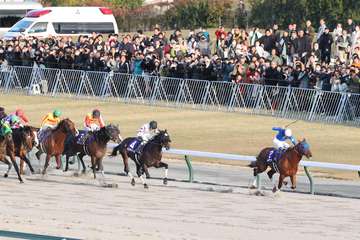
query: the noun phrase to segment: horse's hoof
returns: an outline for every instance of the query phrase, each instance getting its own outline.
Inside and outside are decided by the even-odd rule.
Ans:
[[[4,178],[7,178],[8,176],[8,174],[6,172],[4,175]]]
[[[296,189],[296,186],[292,186],[291,189],[294,190]]]
[[[56,169],[60,169],[61,167],[60,166],[56,166]]]
[[[146,175],[146,178],[149,179],[152,177],[150,175]]]
[[[166,185],[167,185],[168,181],[167,178],[164,178],[163,180],[163,184]]]
[[[25,182],[22,180],[20,180],[20,184],[23,184]]]
[[[146,189],[150,188],[149,187],[145,182],[144,187]]]
[[[278,190],[275,186],[272,190],[273,193],[276,193]]]
[[[283,183],[286,187],[288,183],[287,181],[283,181]]]
[[[135,186],[135,180],[133,178],[131,181],[131,185],[134,186]]]
[[[82,174],[86,174],[86,170],[82,170],[81,174],[82,172]]]

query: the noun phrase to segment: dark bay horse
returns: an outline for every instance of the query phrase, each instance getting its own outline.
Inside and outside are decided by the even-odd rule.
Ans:
[[[77,132],[75,125],[70,119],[65,119],[60,121],[56,128],[52,129],[44,130],[44,138],[40,139],[39,146],[39,151],[35,154],[39,160],[41,153],[46,153],[46,159],[42,173],[43,175],[46,174],[46,170],[49,164],[50,158],[55,155],[57,165],[57,169],[61,168],[60,163],[60,159],[64,149],[65,140],[68,134],[75,136]]]
[[[34,170],[31,164],[29,159],[27,157],[27,153],[29,153],[36,144],[36,137],[35,132],[36,132],[40,129],[28,126],[24,126],[16,129],[13,129],[13,133],[12,134],[15,147],[15,156],[19,157],[20,159],[20,174],[23,174],[24,162],[28,165],[31,172],[34,173]]]
[[[141,180],[145,188],[149,188],[142,176],[146,170],[150,167],[160,168],[165,167],[165,176],[163,182],[166,186],[167,182],[168,168],[168,164],[161,161],[162,157],[162,148],[164,147],[169,150],[171,141],[170,137],[166,130],[163,131],[161,131],[150,140],[146,144],[143,149],[141,156],[137,159],[134,152],[128,149],[130,144],[137,139],[134,137],[124,139],[120,144],[113,149],[111,156],[116,156],[118,152],[121,154],[123,161],[126,174],[128,174],[131,179],[131,184],[135,186],[135,182],[134,178],[129,170],[128,163],[128,159],[129,157],[135,162],[137,175]]]
[[[12,165],[14,165],[14,167],[18,176],[20,183],[23,183],[23,181],[20,174],[18,166],[15,159],[15,146],[13,140],[12,134],[7,134],[4,136],[0,136],[0,160],[8,165],[8,169],[4,176],[4,177],[8,177],[8,175],[11,169]],[[9,156],[11,161],[7,161],[9,160],[5,157],[8,156]]]
[[[249,166],[253,168],[254,172],[254,177],[263,172],[267,170],[269,165],[270,169],[267,173],[271,181],[273,176],[277,172],[280,174],[279,179],[278,186],[274,185],[273,192],[275,192],[282,187],[283,181],[285,177],[290,177],[292,185],[292,189],[296,189],[296,175],[298,170],[298,166],[303,156],[310,158],[312,157],[312,153],[311,153],[309,145],[304,138],[303,140],[298,142],[294,147],[291,147],[285,151],[275,165],[267,163],[268,156],[271,151],[275,150],[275,148],[266,148],[261,151],[257,157],[257,160],[252,162]]]
[[[95,180],[96,176],[96,168],[98,167],[102,174],[104,174],[102,160],[106,153],[107,147],[107,143],[111,140],[117,143],[121,141],[120,131],[118,127],[110,124],[104,127],[97,131],[92,132],[88,132],[85,138],[84,144],[77,144],[78,137],[72,137],[71,142],[69,149],[65,149],[66,160],[66,164],[65,171],[68,171],[69,157],[77,154],[81,162],[83,168],[83,172],[85,172],[86,168],[84,163],[83,158],[86,155],[90,156],[91,160],[94,177]]]

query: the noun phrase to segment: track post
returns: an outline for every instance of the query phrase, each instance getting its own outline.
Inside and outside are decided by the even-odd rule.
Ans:
[[[311,176],[307,166],[304,166],[304,169],[307,176],[309,180],[310,184],[310,194],[312,194],[313,196],[314,192],[314,182],[312,176]]]
[[[185,155],[185,160],[188,168],[189,174],[189,180],[188,180],[190,183],[193,182],[194,178],[193,174],[193,170],[191,162],[191,158],[187,155]]]

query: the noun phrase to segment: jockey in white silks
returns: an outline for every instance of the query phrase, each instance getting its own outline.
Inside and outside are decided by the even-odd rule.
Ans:
[[[135,152],[139,154],[142,152],[143,148],[147,142],[151,139],[158,133],[157,122],[155,121],[150,121],[150,122],[143,125],[138,131],[137,136],[141,143],[136,149]]]

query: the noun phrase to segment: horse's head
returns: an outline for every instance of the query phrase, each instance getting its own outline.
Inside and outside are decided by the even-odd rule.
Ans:
[[[306,156],[307,158],[311,158],[312,156],[311,149],[310,151],[310,146],[304,138],[303,140],[299,141],[299,142],[296,146],[296,150],[302,155]]]
[[[74,136],[78,134],[78,132],[75,127],[75,124],[69,119],[67,118],[62,120],[61,119],[60,123],[59,123],[57,128],[61,129],[64,133],[68,134],[72,134]]]
[[[27,149],[29,150],[33,149],[33,147],[37,144],[37,140],[35,132],[33,127],[28,126],[26,126],[22,128],[22,135],[23,141]]]
[[[167,131],[168,130],[160,130],[158,134],[157,134],[155,138],[158,140],[159,144],[163,147],[165,147],[166,150],[170,149],[170,145],[171,141],[170,136]]]
[[[119,127],[116,125],[114,125],[110,124],[106,126],[106,129],[109,136],[111,140],[117,143],[120,143],[122,140],[122,136],[121,138]]]

